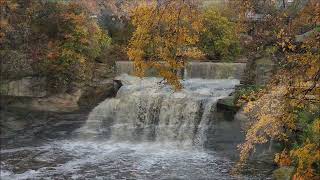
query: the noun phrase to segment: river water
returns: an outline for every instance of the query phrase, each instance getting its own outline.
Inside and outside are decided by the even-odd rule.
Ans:
[[[2,148],[1,153],[1,179],[147,179],[188,179],[192,180],[203,179],[260,179],[266,177],[263,173],[239,176],[232,176],[230,173],[235,161],[212,150],[204,148],[208,143],[207,132],[213,118],[217,100],[227,96],[234,91],[234,86],[240,83],[235,79],[204,80],[200,79],[190,79],[182,82],[184,89],[179,92],[175,92],[168,86],[160,83],[160,78],[148,78],[140,79],[131,76],[123,75],[119,77],[123,84],[115,98],[107,99],[101,103],[91,111],[86,122],[83,126],[73,132],[72,136],[58,139],[52,138],[49,142],[12,148]]]

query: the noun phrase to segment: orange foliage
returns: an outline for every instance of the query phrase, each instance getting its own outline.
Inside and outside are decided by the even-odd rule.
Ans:
[[[280,153],[277,153],[275,156],[275,162],[281,167],[286,166],[290,166],[292,164],[292,160],[291,160],[290,156],[286,150],[284,150]]]

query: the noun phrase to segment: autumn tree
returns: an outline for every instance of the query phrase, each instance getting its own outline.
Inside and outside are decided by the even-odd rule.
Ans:
[[[278,50],[278,69],[270,83],[263,90],[246,97],[248,102],[244,109],[251,121],[249,127],[246,132],[246,141],[239,146],[240,150],[240,161],[239,166],[243,165],[254,151],[257,144],[264,144],[271,140],[282,142],[284,146],[282,153],[276,154],[275,159],[280,166],[286,166],[291,165],[297,168],[293,179],[319,179],[320,157],[319,135],[320,81],[320,33],[319,29],[320,21],[320,3],[316,0],[310,0],[306,4],[302,4],[300,9],[291,13],[289,7],[285,8],[280,6],[275,14],[279,21],[277,25],[278,29],[273,29],[276,40],[275,45]],[[253,8],[256,1],[252,0],[246,0],[248,7]],[[270,28],[265,27],[267,32]],[[262,34],[260,38],[265,38]],[[276,1],[270,1],[271,4]]]
[[[141,77],[145,75],[145,70],[149,68],[153,68],[157,70],[158,74],[162,77],[177,90],[181,88],[181,86],[177,72],[184,66],[184,62],[187,56],[196,56],[200,54],[200,52],[196,47],[196,45],[199,40],[199,34],[203,29],[203,25],[200,16],[197,2],[190,0],[174,0],[154,1],[143,2],[131,11],[131,19],[135,30],[129,44],[128,51],[128,56],[134,63],[137,75]]]
[[[29,0],[25,1],[12,0],[10,1],[1,1],[1,9],[3,13],[1,15],[1,29],[0,33],[1,37],[1,48],[0,55],[5,58],[0,60],[8,61],[12,64],[11,68],[5,68],[8,70],[1,72],[9,75],[13,74],[12,70],[19,72],[16,67],[30,67],[33,71],[31,75],[46,77],[48,84],[48,90],[53,92],[65,90],[73,84],[80,84],[89,79],[92,72],[92,63],[100,56],[101,52],[106,50],[111,42],[110,38],[98,25],[96,19],[92,18],[88,10],[79,4],[74,2]]]
[[[1,76],[2,80],[7,79],[16,79],[28,74],[30,71],[32,62],[30,58],[28,58],[27,53],[29,49],[29,39],[31,32],[31,28],[30,24],[31,18],[30,12],[41,3],[37,1],[33,1],[25,0],[27,1],[9,0],[1,0],[0,3],[0,52],[1,72]]]
[[[98,25],[95,19],[93,19],[86,9],[76,3],[47,2],[41,7],[35,11],[32,21],[33,31],[33,41],[40,43],[41,41],[45,41],[45,47],[40,51],[46,53],[37,60],[36,67],[40,74],[45,75],[48,79],[49,85],[54,90],[67,88],[72,83],[80,83],[88,79],[90,76],[92,68],[90,66],[101,53],[104,50],[108,47],[111,42],[111,40],[106,34]],[[35,37],[44,37],[40,41]]]

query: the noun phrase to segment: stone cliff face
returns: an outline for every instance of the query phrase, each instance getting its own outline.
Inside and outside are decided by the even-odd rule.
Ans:
[[[80,108],[92,108],[107,97],[111,97],[115,95],[118,88],[117,83],[113,82],[114,72],[110,65],[102,63],[96,63],[93,70],[92,79],[81,86],[77,85],[60,93],[54,94],[50,93],[47,89],[47,82],[46,78],[29,75],[21,78],[12,80],[8,79],[1,79],[0,93],[2,101],[1,106],[4,107],[8,107],[23,108],[31,110],[42,111],[67,112],[78,110]]]

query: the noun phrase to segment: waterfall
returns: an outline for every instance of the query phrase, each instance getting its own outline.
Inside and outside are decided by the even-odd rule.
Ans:
[[[115,66],[117,75],[125,74],[134,75],[134,66],[132,61],[116,61]]]
[[[215,79],[226,79],[230,78],[235,79],[241,79],[241,77],[245,69],[246,64],[244,63],[222,63],[202,62],[188,62],[186,66],[185,75],[185,79],[194,78]]]
[[[241,77],[244,72],[246,65],[245,63],[225,63],[203,62],[199,62],[193,61],[195,62],[187,62],[183,72],[183,75],[184,79],[200,78],[207,79],[241,79]],[[134,67],[132,62],[128,61],[117,61],[116,64],[116,69],[117,75],[125,74],[134,75]],[[156,70],[150,69],[146,72],[146,76],[157,76]]]
[[[161,79],[153,77],[140,79],[136,77],[125,75],[120,76],[123,85],[119,90],[115,98],[107,99],[94,108],[89,115],[87,122],[81,129],[81,134],[99,137],[107,138],[114,141],[135,141],[142,142],[155,141],[161,143],[174,143],[181,146],[202,145],[205,140],[206,130],[215,109],[217,100],[227,96],[233,92],[235,85],[239,83],[239,80],[233,79],[206,80],[202,79],[190,79],[182,82],[184,89],[178,92],[174,92],[170,86],[159,84]]]

